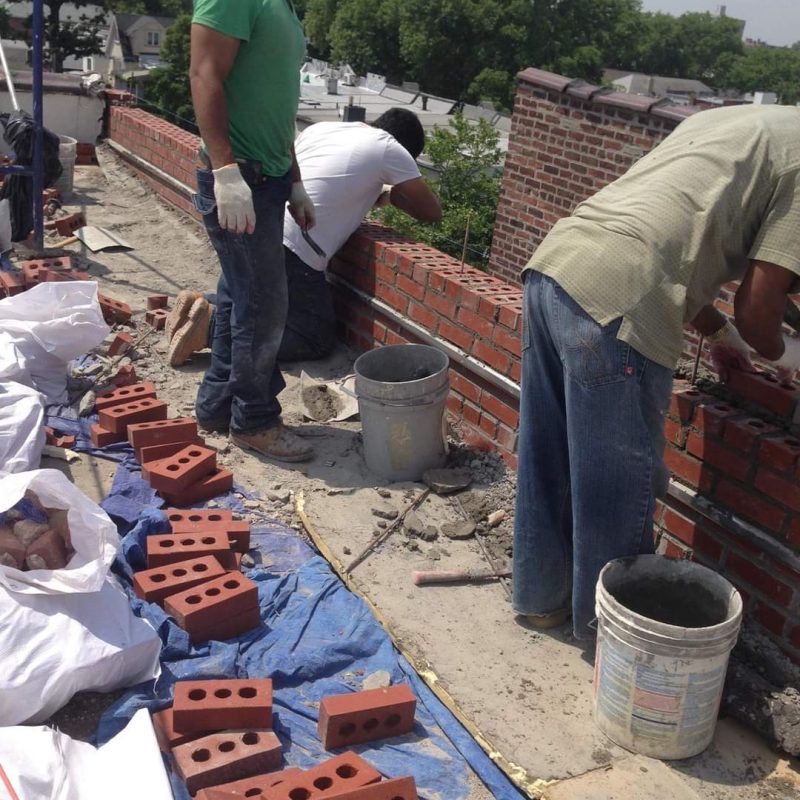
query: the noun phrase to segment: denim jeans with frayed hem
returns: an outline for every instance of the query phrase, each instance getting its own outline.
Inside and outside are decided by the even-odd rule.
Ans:
[[[286,385],[276,362],[286,320],[288,300],[282,239],[284,214],[291,187],[290,175],[250,181],[256,218],[254,234],[235,234],[221,228],[218,221],[214,196],[214,179],[211,170],[198,170],[198,191],[194,203],[202,214],[206,229],[219,258],[221,269],[217,290],[216,322],[211,348],[211,363],[198,390],[195,412],[200,423],[217,423],[229,420],[232,431],[246,433],[264,430],[279,423],[281,410],[277,397]]]
[[[617,337],[621,318],[605,326],[598,324],[552,279],[533,271],[526,272],[524,295],[518,478],[513,557],[513,607],[518,614],[545,614],[572,606],[574,637],[586,640],[594,635],[596,581],[603,566],[612,559],[653,551],[653,517],[655,498],[665,493],[669,476],[662,459],[664,418],[671,398],[672,371],[646,358]]]

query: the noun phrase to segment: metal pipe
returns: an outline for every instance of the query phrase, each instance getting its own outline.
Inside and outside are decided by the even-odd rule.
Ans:
[[[44,216],[43,201],[44,179],[44,137],[43,114],[43,49],[44,27],[44,0],[33,0],[33,67],[32,84],[34,131],[33,179],[32,195],[33,201],[34,236],[37,247],[42,249],[44,241]]]
[[[12,105],[14,111],[19,111],[19,105],[13,81],[1,40],[0,41],[0,60],[5,77]]]

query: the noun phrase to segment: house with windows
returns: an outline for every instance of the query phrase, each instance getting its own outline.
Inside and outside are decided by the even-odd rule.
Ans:
[[[134,91],[147,79],[149,71],[161,65],[161,49],[164,43],[167,29],[173,24],[173,18],[138,14],[112,13],[104,54],[107,61],[107,70],[105,77],[109,85],[119,88],[128,88]]]

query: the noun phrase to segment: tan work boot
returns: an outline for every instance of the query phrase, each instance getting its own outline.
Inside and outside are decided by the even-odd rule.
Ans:
[[[168,358],[170,366],[175,367],[182,365],[193,353],[208,347],[208,338],[209,324],[212,312],[209,302],[202,297],[198,297],[192,304],[185,322],[174,333],[169,345]]]
[[[299,437],[287,429],[281,421],[277,426],[255,433],[237,433],[231,432],[230,438],[233,443],[246,450],[252,450],[273,459],[289,462],[299,462],[311,459],[314,454],[313,448],[308,445]]]
[[[178,328],[182,326],[187,320],[190,310],[194,301],[203,295],[199,292],[184,289],[180,291],[177,296],[174,306],[170,311],[165,324],[165,331],[168,343],[171,342],[174,335]]]
[[[571,611],[568,609],[561,609],[547,614],[518,614],[522,619],[532,627],[543,630],[558,627],[566,623],[571,616]]]

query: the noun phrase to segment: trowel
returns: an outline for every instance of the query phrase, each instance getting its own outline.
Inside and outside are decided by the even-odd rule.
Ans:
[[[134,248],[124,240],[111,231],[100,227],[87,225],[76,230],[74,235],[58,243],[56,247],[61,248],[79,241],[83,243],[87,248],[93,252],[113,249],[124,250],[133,250]]]

